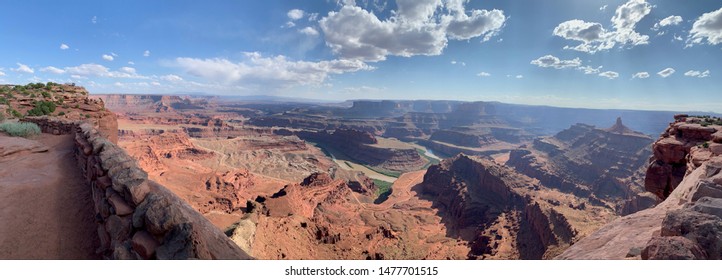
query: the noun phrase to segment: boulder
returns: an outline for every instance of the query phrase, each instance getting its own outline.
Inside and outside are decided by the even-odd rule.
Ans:
[[[648,260],[687,260],[706,259],[704,254],[697,244],[686,238],[679,236],[670,236],[666,237],[653,237],[647,244],[641,254],[643,259]]]
[[[145,231],[139,231],[134,234],[131,241],[131,245],[134,251],[138,253],[143,259],[152,259],[158,246],[159,246],[159,242],[151,235]]]

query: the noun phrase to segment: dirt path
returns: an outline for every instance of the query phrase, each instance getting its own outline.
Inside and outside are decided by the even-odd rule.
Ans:
[[[73,143],[71,135],[59,136],[43,134],[36,140],[49,148],[48,152],[41,153],[21,152],[0,158],[0,259],[97,259],[101,257],[94,252],[99,245],[90,190],[85,183],[72,153]],[[0,146],[6,145],[12,141],[21,141],[0,135]]]

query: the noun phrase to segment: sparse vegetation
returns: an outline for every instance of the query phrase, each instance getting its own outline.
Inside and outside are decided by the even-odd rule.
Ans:
[[[380,180],[376,179],[372,179],[374,183],[377,188],[375,195],[376,199],[374,201],[375,204],[380,204],[387,200],[389,196],[390,196],[392,192],[392,188],[390,187],[394,184],[393,183]]]
[[[64,116],[65,114],[65,112],[62,112],[58,113],[58,116]]]
[[[41,92],[42,96],[47,99],[50,99],[52,97],[50,93],[45,91]]]
[[[40,134],[41,132],[40,128],[36,124],[32,123],[24,122],[8,122],[0,124],[0,130],[14,137],[25,137],[25,138],[36,135]]]
[[[54,103],[50,101],[36,101],[34,105],[34,108],[28,111],[26,115],[33,116],[40,116],[47,115],[55,111],[56,107],[55,103]]]
[[[24,116],[21,113],[14,109],[11,109],[11,115],[16,118],[21,118]]]
[[[702,145],[703,148],[709,148],[709,143],[708,142],[704,142]]]

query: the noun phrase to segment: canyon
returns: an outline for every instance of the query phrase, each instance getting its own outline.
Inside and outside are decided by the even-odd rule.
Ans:
[[[53,95],[83,106],[65,108],[64,115],[24,118],[43,128],[42,140],[54,135],[70,135],[76,149],[71,156],[81,163],[78,178],[88,183],[89,212],[97,212],[96,248],[91,257],[114,259],[187,258],[335,259],[720,259],[720,183],[722,132],[719,118],[649,111],[650,116],[665,114],[675,122],[628,119],[618,112],[594,111],[591,115],[608,117],[591,123],[576,123],[566,108],[550,109],[490,102],[354,100],[348,106],[336,104],[252,101],[210,96],[136,95],[90,95],[80,87],[58,86]],[[17,161],[16,152],[4,148],[1,163]],[[662,126],[667,127],[656,142],[649,132]],[[179,246],[188,238],[196,240],[195,247]],[[42,153],[43,148],[32,147],[21,153]],[[30,102],[17,99],[11,105],[18,108]],[[176,202],[182,207],[159,211]],[[623,114],[637,116],[645,112],[627,112]],[[115,165],[130,169],[122,173]]]

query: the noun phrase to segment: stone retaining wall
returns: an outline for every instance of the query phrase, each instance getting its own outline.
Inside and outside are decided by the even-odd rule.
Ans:
[[[23,120],[37,123],[45,133],[62,134],[75,134],[75,154],[78,164],[91,190],[96,214],[97,231],[102,245],[97,250],[108,259],[132,260],[137,259],[251,259],[251,257],[238,247],[218,229],[181,199],[163,186],[149,179],[147,175],[125,151],[100,134],[93,124],[43,118],[32,118]]]

